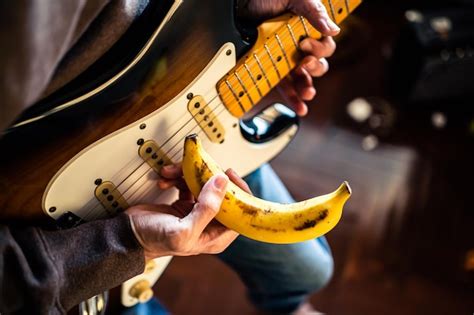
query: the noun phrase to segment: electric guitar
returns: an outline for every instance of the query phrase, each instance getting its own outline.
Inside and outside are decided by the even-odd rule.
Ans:
[[[298,49],[298,42],[306,37],[320,38],[319,34],[304,17],[287,14],[264,23],[256,29],[237,28],[233,1],[192,0],[180,1],[159,1],[148,14],[148,19],[139,32],[129,32],[127,41],[119,42],[103,60],[65,87],[41,101],[25,113],[8,131],[0,141],[0,199],[1,219],[48,223],[51,217],[60,227],[67,228],[92,220],[112,216],[137,203],[167,203],[177,197],[174,190],[160,191],[155,184],[157,174],[164,165],[181,161],[184,137],[194,132],[199,134],[206,150],[225,168],[231,167],[243,177],[274,157],[287,146],[298,130],[298,119],[292,111],[282,104],[275,104],[249,117],[245,116],[297,65],[302,56]],[[122,304],[130,306],[150,298],[151,288],[172,257],[165,257],[148,262],[146,272],[122,284]],[[362,0],[322,0],[332,18],[338,24],[359,5]]]

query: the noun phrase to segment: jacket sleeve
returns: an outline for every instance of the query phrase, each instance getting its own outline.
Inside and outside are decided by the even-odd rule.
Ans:
[[[17,228],[0,225],[0,314],[18,313],[25,314],[39,313],[44,314],[62,314],[81,301],[115,286],[144,271],[144,252],[134,235],[127,214],[122,214],[114,218],[86,223],[72,229],[57,231],[45,231],[35,227]]]

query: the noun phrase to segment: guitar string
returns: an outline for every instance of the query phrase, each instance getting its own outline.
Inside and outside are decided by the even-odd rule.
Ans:
[[[139,200],[146,194],[152,191],[154,186],[153,184],[151,189],[147,189],[146,186],[137,197],[135,200]],[[170,158],[172,160],[179,154],[183,151],[184,151],[184,148],[180,147],[177,152],[173,154]],[[140,192],[140,189],[144,186],[140,186],[135,192],[133,192],[131,196],[128,197],[128,199],[132,200],[135,194]],[[217,112],[216,118],[222,114],[227,108],[224,106],[224,107],[218,114]],[[150,172],[150,170],[147,170],[137,181],[132,184],[132,186],[139,181],[138,180],[146,174]],[[254,87],[253,84],[250,89],[255,88],[257,88],[257,86]],[[223,105],[221,102],[220,104],[218,104],[214,110],[220,105]],[[198,134],[202,132],[202,129],[201,129],[197,132]],[[255,86],[255,81],[252,80],[252,82]],[[175,146],[169,151],[173,150],[176,145]],[[126,190],[128,191],[131,187],[130,187]],[[297,26],[301,25],[303,24],[299,24]],[[274,63],[273,66],[274,67],[275,67]],[[274,62],[272,61],[271,61],[272,63]]]
[[[143,164],[148,162],[149,158],[142,162],[139,166],[123,180],[116,186],[112,192],[116,190],[131,176],[138,170],[143,166]],[[174,134],[163,143],[160,148],[163,148],[166,143],[168,142],[178,133],[190,122],[196,117],[199,113],[194,115],[190,120]],[[126,191],[127,191],[138,181],[150,171],[148,169],[145,173],[141,175],[138,179],[129,186]],[[210,106],[213,101],[220,95],[218,94],[212,98],[206,106]],[[299,23],[292,28],[299,33],[297,30],[297,27],[304,27],[302,23]],[[166,154],[166,155],[174,149],[183,139],[182,139],[174,145],[172,147]],[[271,62],[270,69],[276,68],[272,60],[269,61]],[[225,109],[225,105],[223,110],[217,114],[215,118],[210,121],[212,121],[218,117]],[[284,36],[286,41],[289,37],[293,35],[288,32],[288,36]],[[251,86],[248,90],[252,90],[257,88],[257,86]],[[171,159],[173,159],[178,153],[179,155],[180,150],[173,155]],[[223,105],[222,103],[218,103],[214,110],[219,106]],[[199,127],[199,124],[191,129],[191,132],[195,127]],[[90,210],[86,215],[86,216],[90,216],[89,215]],[[265,65],[264,69],[267,69],[267,65]],[[91,211],[95,211],[97,209],[91,209]],[[204,119],[198,122],[198,123],[202,122]],[[102,206],[99,203],[98,207]],[[94,199],[90,200],[94,202]],[[274,47],[270,47],[273,49]],[[122,195],[126,193],[124,192]]]
[[[137,167],[136,167],[134,171],[128,175],[125,179],[121,181],[121,183],[116,186],[112,192],[118,189],[123,183],[146,163],[147,163],[150,158],[149,158],[145,160]],[[199,113],[195,115],[187,122],[186,122],[184,126],[182,127],[163,143],[160,148],[163,148],[166,143],[168,142],[187,125],[196,117]],[[150,166],[149,169],[130,185],[125,192],[121,194],[122,196],[131,188],[144,176],[149,173],[150,169],[153,170]],[[216,116],[215,114],[215,118],[210,121],[212,121],[222,114],[227,108],[226,108],[223,103],[218,103],[214,110],[218,108],[217,107],[222,106],[224,107]],[[168,155],[175,147],[181,143],[184,138],[180,140],[176,143],[176,144],[172,146],[170,150],[169,149],[167,153],[164,154]],[[299,32],[297,30],[298,26],[299,28],[304,27],[302,23],[299,23],[295,26],[293,26],[293,30]],[[220,95],[218,94],[212,98],[211,101],[208,102],[206,106],[210,106],[215,99]],[[271,65],[269,67],[271,70],[275,68],[275,65],[274,65],[272,60],[270,60]],[[183,150],[178,150],[170,159],[172,160],[175,156],[181,152]],[[286,40],[290,37],[292,36],[289,32],[285,37],[281,36]],[[88,212],[85,217],[89,216],[90,212],[94,212],[96,207],[95,207],[89,211]],[[258,86],[253,86],[251,85],[249,89],[250,90],[256,89],[257,87]],[[265,64],[265,60],[269,60],[268,59],[264,59],[264,61],[265,67],[263,67],[266,71],[267,67],[267,64]],[[192,127],[191,132],[194,128],[199,127],[199,125]],[[200,124],[203,120],[204,122],[204,119],[197,123]],[[98,204],[98,207],[101,207],[101,204]],[[270,48],[274,49],[276,46]],[[211,91],[215,88],[213,88],[209,91]],[[90,201],[94,201],[94,197],[93,199]],[[202,130],[198,132],[199,134]]]
[[[199,112],[190,119],[170,137],[160,146],[160,150],[162,148],[191,122],[192,122],[199,113]],[[146,163],[147,163],[150,158],[145,160],[141,159],[143,162],[137,167],[123,180],[116,186],[112,192],[116,190],[129,178],[137,171]],[[272,61],[267,58],[263,60],[262,66],[265,70],[269,69],[275,71],[275,66]],[[219,106],[223,106],[223,109],[210,121],[213,121],[219,117],[227,108],[222,102],[219,102],[213,110],[214,112]],[[258,88],[255,84],[251,78],[248,80],[243,80],[245,87],[251,80],[248,90],[253,91]],[[153,170],[150,166],[149,169],[130,185],[124,193],[122,193],[122,196],[139,180],[151,170]],[[169,149],[164,155],[168,155],[175,147],[181,143],[184,138],[182,138]],[[293,25],[292,28],[295,32],[299,33],[298,28],[304,28],[303,23],[298,23],[297,25]],[[218,98],[219,94],[217,94],[204,106],[206,107],[211,105]],[[291,39],[292,35],[291,33],[285,33],[280,38],[286,40]],[[269,48],[271,49],[278,48],[282,49],[277,42],[273,47],[270,42]],[[195,127],[200,127],[199,124],[205,120],[204,118],[198,122],[198,125],[192,127],[191,130],[192,132]],[[169,159],[173,160],[174,157],[183,150],[179,150]],[[91,209],[84,217],[88,217],[91,211],[93,212],[97,209]],[[253,66],[258,65],[257,62],[252,59],[249,61],[253,62]],[[138,158],[134,158],[133,160],[126,164],[127,165],[134,161],[138,160]],[[209,90],[211,92],[215,89],[213,88]],[[92,202],[96,200],[95,198],[92,198]],[[202,133],[202,127],[201,130],[197,132]],[[97,205],[101,207],[101,204]],[[238,106],[233,106],[236,108]],[[231,109],[229,106],[229,110]]]

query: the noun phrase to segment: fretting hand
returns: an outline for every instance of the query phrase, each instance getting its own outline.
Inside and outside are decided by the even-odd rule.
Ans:
[[[319,77],[325,74],[328,70],[328,63],[326,58],[331,56],[334,52],[336,47],[335,43],[331,36],[339,34],[339,28],[329,17],[325,7],[320,0],[238,0],[239,14],[252,18],[269,18],[277,16],[287,11],[291,11],[296,14],[304,16],[324,37],[319,41],[309,38],[304,39],[300,44],[300,48],[306,55],[297,67],[292,71],[291,76],[282,80],[278,87],[280,94],[295,111],[300,116],[306,115],[308,110],[305,101],[310,101],[315,97],[316,91],[313,85],[313,77]]]

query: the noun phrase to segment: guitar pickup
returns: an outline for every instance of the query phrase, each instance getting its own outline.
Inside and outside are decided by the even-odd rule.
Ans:
[[[148,140],[141,144],[139,148],[138,154],[155,172],[159,174],[163,166],[167,165],[172,163],[168,156],[160,148],[156,142],[152,140]]]
[[[95,196],[99,201],[105,209],[108,214],[111,215],[121,212],[128,208],[129,206],[125,199],[117,188],[113,183],[109,181],[105,181],[96,187],[95,192]]]
[[[206,102],[202,96],[194,96],[188,103],[188,110],[191,114],[193,118],[204,132],[211,142],[218,143],[224,143],[225,130],[221,123],[220,123],[218,119],[210,105],[206,103]]]

